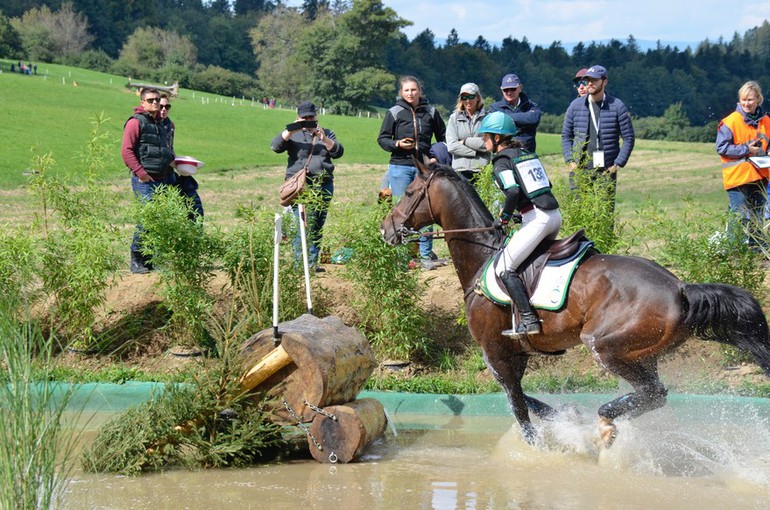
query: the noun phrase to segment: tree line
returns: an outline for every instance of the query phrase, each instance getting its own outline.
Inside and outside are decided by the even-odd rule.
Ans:
[[[526,93],[547,113],[542,129],[558,132],[559,118],[575,94],[570,81],[577,69],[599,63],[609,69],[609,92],[623,99],[637,122],[640,137],[713,140],[716,122],[734,109],[738,87],[751,78],[770,90],[770,26],[767,22],[729,40],[702,41],[693,49],[660,44],[643,52],[632,34],[624,41],[578,43],[569,53],[558,40],[546,47],[512,35],[495,45],[479,34],[472,43],[461,40],[459,31],[453,29],[445,41],[438,41],[432,31],[426,29],[411,40],[401,31],[412,23],[378,0],[305,0],[300,7],[288,7],[280,0],[135,0],[81,0],[59,1],[5,0],[0,18],[0,54],[7,58],[64,63],[146,80],[177,81],[183,86],[226,95],[275,98],[292,104],[307,98],[335,113],[348,114],[391,105],[395,97],[397,77],[410,74],[423,80],[425,96],[445,114],[452,110],[461,84],[472,80],[479,85],[488,103],[498,99],[500,77],[513,71],[521,78]]]

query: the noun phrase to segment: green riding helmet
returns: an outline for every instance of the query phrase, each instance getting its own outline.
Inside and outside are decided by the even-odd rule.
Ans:
[[[505,135],[516,135],[517,131],[515,124],[511,118],[503,112],[498,111],[489,114],[484,117],[477,133],[482,134],[487,133]]]

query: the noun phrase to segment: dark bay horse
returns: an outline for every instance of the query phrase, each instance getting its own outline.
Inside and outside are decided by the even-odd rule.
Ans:
[[[756,299],[743,289],[724,284],[686,284],[655,262],[639,257],[593,254],[581,263],[575,275],[564,306],[558,311],[537,310],[542,322],[542,334],[528,337],[529,346],[541,352],[556,352],[582,343],[602,367],[629,382],[634,391],[601,406],[598,411],[600,439],[608,447],[617,435],[614,420],[620,417],[634,417],[665,405],[667,391],[659,379],[657,368],[658,358],[692,336],[731,345],[751,353],[765,373],[770,377],[770,340],[766,319]],[[406,235],[434,222],[446,229],[445,238],[465,295],[466,314],[471,335],[482,349],[488,367],[505,392],[526,440],[533,442],[537,437],[529,415],[530,410],[542,419],[554,418],[556,411],[545,403],[524,394],[521,383],[529,358],[519,340],[500,335],[511,326],[511,307],[498,305],[472,290],[484,264],[501,246],[504,240],[501,232],[492,229],[493,218],[471,185],[448,167],[433,165],[429,168],[418,163],[418,176],[381,225],[383,238],[392,245],[405,242]]]

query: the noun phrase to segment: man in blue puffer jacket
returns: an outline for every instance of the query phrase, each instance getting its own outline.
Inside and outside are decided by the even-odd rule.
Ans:
[[[614,206],[615,185],[617,177],[617,170],[626,165],[634,146],[635,136],[629,112],[621,100],[605,93],[608,80],[606,68],[595,64],[585,72],[584,78],[587,82],[587,96],[575,98],[569,106],[565,115],[562,133],[562,150],[564,158],[571,168],[570,176],[571,188],[575,189],[573,173],[577,167],[595,171],[596,176],[609,176]]]

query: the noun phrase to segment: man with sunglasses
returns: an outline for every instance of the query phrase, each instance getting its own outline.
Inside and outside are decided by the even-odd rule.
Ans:
[[[204,212],[201,199],[198,193],[199,186],[193,175],[182,175],[177,173],[175,179],[181,194],[191,200],[192,208],[190,219],[194,221],[196,216],[203,216]],[[167,95],[161,94],[159,115],[167,136],[167,144],[172,151],[174,151],[174,145],[175,125],[169,117],[169,113],[172,106]]]
[[[587,95],[573,100],[565,114],[562,133],[562,151],[566,163],[570,165],[570,188],[575,189],[574,171],[579,168],[589,171],[592,179],[607,177],[614,211],[617,171],[627,164],[635,143],[635,135],[629,112],[621,100],[606,93],[608,78],[607,70],[599,65],[594,65],[587,70],[583,78],[586,82]]]
[[[523,91],[523,85],[516,74],[507,74],[502,79],[501,88],[503,99],[492,104],[489,108],[488,113],[500,111],[512,118],[517,129],[517,134],[513,139],[520,141],[528,152],[536,152],[536,133],[542,114],[537,104],[531,101]]]
[[[134,109],[134,113],[125,123],[121,149],[121,156],[131,175],[132,188],[139,201],[151,201],[159,185],[175,185],[175,175],[170,165],[174,159],[174,153],[168,145],[166,132],[162,125],[159,113],[161,100],[159,90],[147,87],[140,92],[141,101],[139,106]],[[141,274],[148,272],[153,268],[141,250],[141,239],[142,225],[137,225],[131,245],[131,258],[130,269],[132,273]]]

